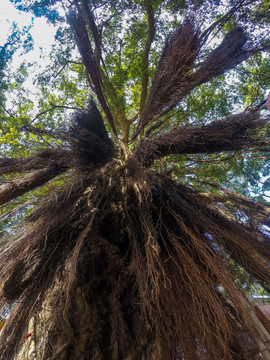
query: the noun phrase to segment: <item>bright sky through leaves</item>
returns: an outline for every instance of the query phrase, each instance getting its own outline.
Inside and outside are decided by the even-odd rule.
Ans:
[[[1,29],[0,38],[0,46],[4,44],[11,29],[13,23],[15,22],[21,30],[25,26],[33,24],[32,28],[30,32],[33,38],[34,44],[34,49],[27,54],[23,54],[19,51],[14,55],[13,60],[13,64],[15,68],[19,66],[23,61],[29,62],[40,61],[40,48],[48,49],[48,51],[54,40],[55,30],[52,26],[48,24],[44,18],[34,18],[31,14],[19,11],[11,4],[9,0],[1,0],[0,25]],[[33,79],[30,77],[27,83],[27,87],[31,88]],[[42,65],[45,66],[48,64],[42,58]]]

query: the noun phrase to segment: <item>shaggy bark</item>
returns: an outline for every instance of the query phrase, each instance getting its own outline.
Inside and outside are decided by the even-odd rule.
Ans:
[[[5,184],[1,186],[0,191],[0,205],[1,205],[26,193],[44,184],[58,175],[66,171],[65,167],[60,168],[56,166],[50,166],[50,167],[43,169],[38,170],[19,179]]]
[[[154,13],[151,1],[147,0],[145,0],[145,5],[147,10],[148,26],[149,31],[148,32],[148,36],[145,44],[143,57],[142,58],[142,77],[141,94],[140,103],[139,114],[141,115],[145,106],[146,101],[147,97],[147,93],[149,80],[148,67],[149,69],[149,56],[151,45],[154,39],[155,29]]]
[[[116,137],[117,132],[113,118],[104,95],[101,88],[101,81],[100,76],[91,45],[87,34],[87,30],[82,16],[79,13],[78,17],[75,15],[69,15],[69,21],[71,25],[77,40],[77,44],[82,57],[83,62],[92,80],[95,91],[105,113],[107,118],[107,120],[111,127],[112,132]]]
[[[21,173],[33,170],[38,170],[43,168],[49,165],[49,164],[60,167],[68,167],[70,162],[69,160],[70,156],[70,152],[62,149],[53,150],[47,149],[40,152],[33,156],[21,158],[0,158],[0,175],[8,174],[13,173]]]
[[[146,172],[139,182],[126,175],[124,169],[117,170],[112,177],[104,178],[104,169],[100,169],[91,177],[86,173],[77,179],[73,179],[60,194],[51,196],[32,216],[32,222],[38,223],[1,256],[1,281],[5,282],[3,293],[8,301],[19,300],[13,316],[3,330],[0,342],[2,355],[11,359],[17,339],[21,339],[23,328],[14,324],[28,321],[34,316],[40,324],[48,322],[48,318],[40,316],[48,294],[59,293],[56,297],[51,296],[50,308],[54,309],[52,323],[44,337],[38,337],[36,347],[49,359],[61,348],[56,335],[60,332],[64,338],[72,340],[62,352],[63,359],[90,358],[126,359],[141,358],[173,359],[185,355],[185,359],[200,359],[202,351],[210,358],[242,359],[240,351],[236,356],[238,343],[235,323],[241,321],[242,327],[251,326],[227,270],[226,263],[221,258],[212,238],[204,234],[213,234],[215,243],[222,245],[230,255],[263,283],[269,283],[269,270],[262,260],[270,258],[268,242],[258,238],[254,231],[223,214],[213,205],[208,204],[208,199],[163,177]],[[235,314],[227,310],[217,290],[219,283],[224,288],[235,309]],[[12,348],[7,346],[6,339],[12,327]],[[109,163],[104,167],[111,172],[115,165]]]
[[[134,152],[134,158],[142,164],[150,166],[154,160],[172,154],[186,154],[213,153],[225,151],[230,151],[245,150],[255,146],[263,148],[268,143],[254,137],[254,130],[268,121],[267,118],[261,118],[258,113],[252,111],[246,112],[230,116],[228,118],[217,121],[208,125],[193,128],[187,127],[176,129],[164,134],[151,138],[143,140],[137,147]],[[132,168],[132,159],[131,166]]]
[[[265,46],[256,46],[245,49],[244,47],[247,41],[247,36],[241,27],[234,29],[226,35],[222,43],[214,50],[210,54],[202,63],[196,65],[196,59],[198,58],[201,45],[201,40],[193,22],[188,19],[174,34],[165,48],[159,62],[148,99],[144,110],[132,139],[135,139],[139,132],[143,130],[147,124],[165,114],[176,105],[196,87],[211,80],[229,70],[253,55],[263,50]]]

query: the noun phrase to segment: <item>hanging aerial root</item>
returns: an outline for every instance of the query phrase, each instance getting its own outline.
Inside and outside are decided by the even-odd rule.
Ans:
[[[165,114],[182,100],[196,87],[207,82],[231,69],[255,54],[268,47],[267,41],[261,40],[253,42],[253,46],[247,45],[249,35],[242,28],[238,27],[230,31],[224,38],[221,44],[217,47],[207,56],[201,61],[202,43],[199,35],[199,31],[196,27],[193,20],[187,19],[173,35],[165,46],[156,71],[148,98],[137,128],[132,138],[135,139],[140,132],[149,124]],[[153,129],[157,128],[153,125]]]
[[[69,167],[70,153],[68,150],[56,149],[47,149],[38,152],[37,154],[29,157],[17,158],[0,158],[0,175],[15,173],[22,173],[33,170],[38,170],[47,167],[49,164],[61,167]]]
[[[174,98],[177,91],[184,88],[185,80],[185,75],[190,71],[199,51],[199,42],[198,31],[194,23],[191,19],[187,19],[175,32],[168,43],[166,44],[160,59],[153,82],[151,90],[137,130],[135,131],[134,137],[151,121],[153,117],[170,104]]]
[[[239,327],[245,333],[253,324],[246,310],[246,301],[231,279],[228,263],[232,258],[262,283],[269,284],[269,270],[266,264],[270,259],[270,247],[245,225],[232,219],[220,211],[215,204],[209,204],[208,198],[150,171],[145,171],[135,180],[128,176],[125,169],[115,172],[109,162],[104,169],[99,169],[90,174],[72,174],[70,181],[61,191],[57,190],[31,216],[24,235],[1,254],[0,279],[3,285],[1,297],[9,302],[17,301],[17,305],[0,338],[0,352],[4,358],[12,359],[15,343],[18,349],[25,330],[34,318],[39,332],[35,339],[37,351],[41,358],[52,358],[64,345],[58,341],[57,333],[65,334],[67,345],[61,352],[59,359],[94,358],[115,360],[132,358],[185,359],[243,359],[243,347]],[[104,173],[113,175],[105,177]]]
[[[206,208],[204,212],[201,204],[194,203],[192,193],[188,194],[187,189],[181,188],[174,192],[175,185],[164,182],[160,188],[155,181],[155,191],[146,195],[139,208],[137,221],[131,216],[131,234],[142,234],[144,246],[139,242],[137,237],[133,238],[133,260],[137,269],[137,282],[142,303],[147,304],[150,314],[157,320],[160,336],[157,341],[160,345],[161,358],[167,358],[173,354],[172,358],[180,357],[182,351],[191,359],[201,358],[200,351],[208,353],[209,358],[216,356],[219,352],[220,357],[233,358],[230,348],[235,341],[237,329],[236,322],[241,321],[243,326],[250,326],[250,319],[246,314],[246,310],[241,299],[242,295],[236,292],[236,288],[227,272],[227,267],[218,250],[218,243],[228,243],[226,250],[230,253],[242,264],[253,271],[253,275],[264,279],[269,285],[269,268],[261,264],[263,257],[269,259],[269,248],[267,244],[261,245],[259,240],[245,229],[245,236],[249,235],[246,243],[241,248],[240,241],[243,236],[243,229],[240,225],[225,219],[230,223],[231,233],[218,229],[215,211]],[[224,308],[219,286],[225,289],[226,295],[233,303],[237,315],[234,316]],[[256,246],[267,250],[264,255],[257,252]],[[244,255],[249,252],[252,258],[244,262]],[[233,233],[236,244],[229,239]]]

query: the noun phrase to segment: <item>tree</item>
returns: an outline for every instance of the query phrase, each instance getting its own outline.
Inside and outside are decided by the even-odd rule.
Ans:
[[[60,28],[58,35],[61,39],[60,54],[56,48],[58,91],[46,90],[41,76],[40,83],[42,94],[39,114],[31,122],[27,111],[14,113],[11,117],[18,120],[17,135],[20,146],[6,149],[7,156],[0,159],[0,171],[3,178],[0,193],[0,204],[13,214],[25,207],[24,203],[16,207],[16,199],[27,201],[34,197],[37,203],[23,223],[3,237],[1,256],[1,302],[16,305],[1,333],[0,352],[3,359],[14,359],[17,354],[44,359],[253,359],[256,354],[265,360],[270,358],[269,335],[235,278],[239,272],[269,291],[269,208],[262,196],[259,201],[247,196],[253,187],[262,192],[268,190],[267,181],[259,187],[258,182],[269,168],[269,118],[264,91],[269,87],[269,79],[263,78],[264,70],[270,67],[266,54],[269,44],[265,29],[269,29],[268,3],[253,1],[212,2],[190,1],[98,1],[76,0],[61,2],[56,0],[30,1],[15,0],[17,8],[43,16]],[[57,110],[69,108],[63,101],[57,106],[59,92],[70,89],[71,97],[76,95],[73,84],[80,85],[85,79],[89,85],[90,100],[87,111],[78,112],[71,124],[53,120]],[[33,349],[21,345],[29,325],[34,332],[32,337]],[[80,53],[80,59],[74,60],[70,30]],[[41,140],[40,144],[29,150],[30,134]],[[78,77],[67,78],[67,64],[72,65]],[[67,24],[59,14],[59,5],[64,6],[67,17]],[[64,61],[62,55],[63,39],[68,39]],[[228,92],[232,87],[231,73],[234,77],[236,95]],[[236,112],[234,103],[245,106],[244,110]],[[83,96],[78,104],[84,105],[87,97]]]

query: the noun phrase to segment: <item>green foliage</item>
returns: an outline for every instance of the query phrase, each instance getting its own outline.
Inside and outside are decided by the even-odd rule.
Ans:
[[[241,288],[243,288],[246,295],[252,299],[252,296],[259,296],[268,295],[268,294],[255,280],[255,279],[250,276],[244,269],[244,268],[235,263],[232,259],[229,262],[228,270],[232,273],[235,280],[236,285],[237,285]]]
[[[76,51],[72,33],[60,14],[61,2],[54,0],[33,1],[19,0],[11,0],[19,10],[31,12],[36,16],[43,16],[58,27],[55,43],[50,54],[51,61],[46,70],[39,74],[36,64],[22,64],[6,91],[13,94],[12,113],[2,115],[0,120],[2,134],[1,143],[5,153],[11,152],[18,155],[28,153],[47,145],[56,146],[58,141],[48,135],[40,135],[24,132],[25,125],[30,125],[42,130],[55,129],[66,131],[72,114],[78,109],[84,108],[87,104],[89,96],[96,96],[89,87],[84,68]],[[102,52],[103,60],[101,67],[110,80],[110,84],[104,81],[109,103],[114,110],[118,107],[123,109],[128,118],[134,116],[139,107],[142,76],[141,61],[148,32],[146,10],[144,1],[96,1],[91,5],[98,30],[102,37]],[[185,103],[180,103],[176,110],[169,113],[168,120],[164,119],[163,128],[177,127],[184,123],[188,124],[205,123],[227,116],[233,111],[238,111],[242,108],[260,103],[265,97],[266,90],[270,88],[270,80],[266,75],[270,70],[270,63],[266,53],[260,53],[232,71],[200,86],[188,96]],[[149,76],[152,77],[165,40],[172,32],[188,9],[196,10],[199,18],[204,15],[207,22],[199,24],[204,29],[208,23],[220,18],[231,5],[218,1],[213,2],[193,1],[163,1],[157,0],[152,2],[156,24],[156,34],[149,57]],[[227,187],[230,178],[229,186],[246,193],[246,185],[249,184],[252,193],[256,191],[255,181],[261,177],[261,166],[268,162],[268,154],[263,155],[264,161],[259,156],[246,154],[244,164],[242,158],[233,157],[224,167],[221,155],[218,161],[210,156],[196,156],[196,175],[188,175],[185,180],[194,183],[207,175],[207,182],[217,182]],[[266,1],[250,5],[250,9],[236,12],[223,27],[220,34],[226,32],[238,22],[247,27],[267,23],[267,13],[268,5]],[[37,75],[35,99],[25,92],[24,83],[30,71],[36,71]],[[2,48],[4,54],[1,58],[8,59],[14,51],[9,45]],[[14,29],[9,43],[18,43],[19,29]],[[32,46],[29,40],[29,29],[24,29],[28,36],[25,41],[24,48]],[[244,169],[246,183],[237,182]],[[186,163],[179,166],[188,168],[194,159],[186,159]],[[174,174],[179,175],[174,165]],[[112,95],[110,85],[116,93]],[[7,144],[12,144],[12,150],[8,148]],[[65,10],[69,10],[67,3]],[[161,166],[167,166],[166,162]]]
[[[33,46],[33,42],[32,37],[30,33],[31,25],[28,27],[23,27],[23,29],[19,29],[17,25],[13,22],[8,38],[4,44],[0,46],[0,102],[2,103],[5,99],[5,92],[8,88],[7,71],[7,67],[9,63],[10,63],[15,52],[19,49],[22,54],[31,50]]]

